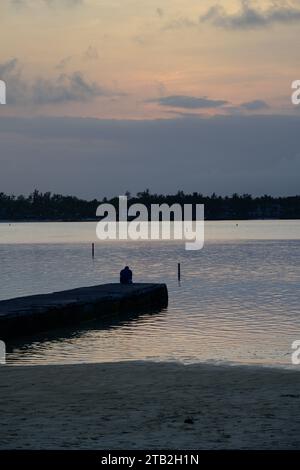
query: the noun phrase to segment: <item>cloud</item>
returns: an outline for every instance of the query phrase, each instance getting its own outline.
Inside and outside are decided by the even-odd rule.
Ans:
[[[45,5],[49,7],[71,7],[83,5],[85,0],[5,0],[6,2],[16,8],[27,7],[32,7],[41,6]]]
[[[257,115],[266,111],[270,109],[270,107],[268,103],[264,101],[259,99],[255,99],[255,100],[250,101],[239,104],[231,104],[225,107],[224,110],[227,115],[243,116],[251,114],[255,114]]]
[[[162,27],[162,31],[175,30],[186,28],[198,27],[196,26],[198,26],[196,22],[193,21],[186,17],[181,17],[176,19],[175,19],[167,23]]]
[[[156,103],[162,106],[177,108],[188,109],[201,109],[218,108],[222,106],[227,104],[228,102],[224,100],[215,100],[209,99],[205,97],[196,97],[181,95],[173,95],[171,96],[163,97],[156,99],[148,100],[148,102]]]
[[[57,5],[73,6],[75,6],[82,5],[84,2],[84,0],[42,0],[50,6]]]
[[[16,58],[14,58],[4,63],[0,64],[0,76],[4,78],[11,73],[15,71],[18,64],[18,59]]]
[[[152,34],[139,34],[137,35],[136,35],[131,38],[134,43],[140,46],[145,47],[143,46],[148,46],[153,44],[154,38]]]
[[[156,15],[161,18],[164,16],[164,10],[161,8],[157,8],[156,11]]]
[[[269,106],[265,101],[261,100],[254,100],[252,101],[246,102],[241,104],[240,107],[242,109],[249,111],[257,111],[269,109]]]
[[[212,6],[205,14],[200,17],[200,23],[210,23],[215,26],[227,29],[248,30],[272,26],[274,24],[290,24],[300,22],[300,9],[287,4],[282,7],[275,3],[267,9],[263,10],[252,7],[245,0],[242,1],[240,10],[235,13],[228,13],[223,6],[217,5]]]
[[[60,60],[60,61],[56,66],[55,68],[58,70],[62,70],[65,69],[66,66],[71,62],[72,58],[72,56],[67,56]]]
[[[84,59],[89,60],[98,60],[99,58],[99,56],[97,48],[92,46],[89,46],[86,51],[85,51],[83,55]]]
[[[32,93],[31,97],[33,104],[59,104],[68,102],[87,101],[99,96],[106,96],[110,94],[109,92],[94,82],[88,82],[82,74],[81,72],[75,72],[70,75],[65,74],[61,75],[55,79],[37,79],[34,83],[31,89]]]
[[[22,72],[21,67],[17,58],[12,59],[0,64],[0,78],[6,82],[7,96],[7,104],[24,103],[26,96],[28,93],[28,85],[22,77]]]
[[[107,89],[94,82],[87,80],[83,74],[79,71],[68,74],[64,73],[54,77],[48,78],[37,78],[32,81],[24,79],[22,72],[22,68],[17,58],[15,58],[0,65],[0,75],[1,79],[5,80],[7,87],[7,104],[22,105],[31,104],[35,105],[56,104],[61,104],[71,102],[79,102],[88,101],[100,96],[119,96],[120,94]]]
[[[86,61],[95,61],[99,59],[99,54],[97,48],[92,46],[89,46],[80,56],[80,58]],[[56,70],[63,71],[71,62],[74,58],[75,56],[70,55],[70,56],[63,57],[55,67]]]

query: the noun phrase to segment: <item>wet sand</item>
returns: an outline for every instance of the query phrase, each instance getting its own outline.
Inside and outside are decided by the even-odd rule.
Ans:
[[[300,371],[277,370],[273,369],[233,366],[192,365],[186,366],[170,363],[157,363],[134,362],[126,363],[54,366],[29,366],[23,367],[0,366],[0,449],[163,449],[300,449]]]

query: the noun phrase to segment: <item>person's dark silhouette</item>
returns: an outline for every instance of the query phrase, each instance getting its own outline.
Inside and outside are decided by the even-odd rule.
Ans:
[[[120,283],[123,284],[131,284],[132,282],[132,272],[127,265],[125,268],[121,270],[120,275]]]

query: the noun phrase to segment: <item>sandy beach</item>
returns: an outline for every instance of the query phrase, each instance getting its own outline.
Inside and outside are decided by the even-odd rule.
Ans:
[[[294,371],[234,366],[191,365],[187,366],[171,363],[134,363],[124,363],[54,366],[31,366],[21,367],[1,366],[0,371],[0,414],[1,418],[0,449],[160,449],[300,449],[300,372]]]

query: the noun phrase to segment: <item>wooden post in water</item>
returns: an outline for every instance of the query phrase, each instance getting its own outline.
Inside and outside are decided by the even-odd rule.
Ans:
[[[178,263],[178,281],[182,280],[181,279],[181,265],[182,264]]]
[[[93,260],[95,256],[95,245],[96,244],[92,243],[92,256]]]

